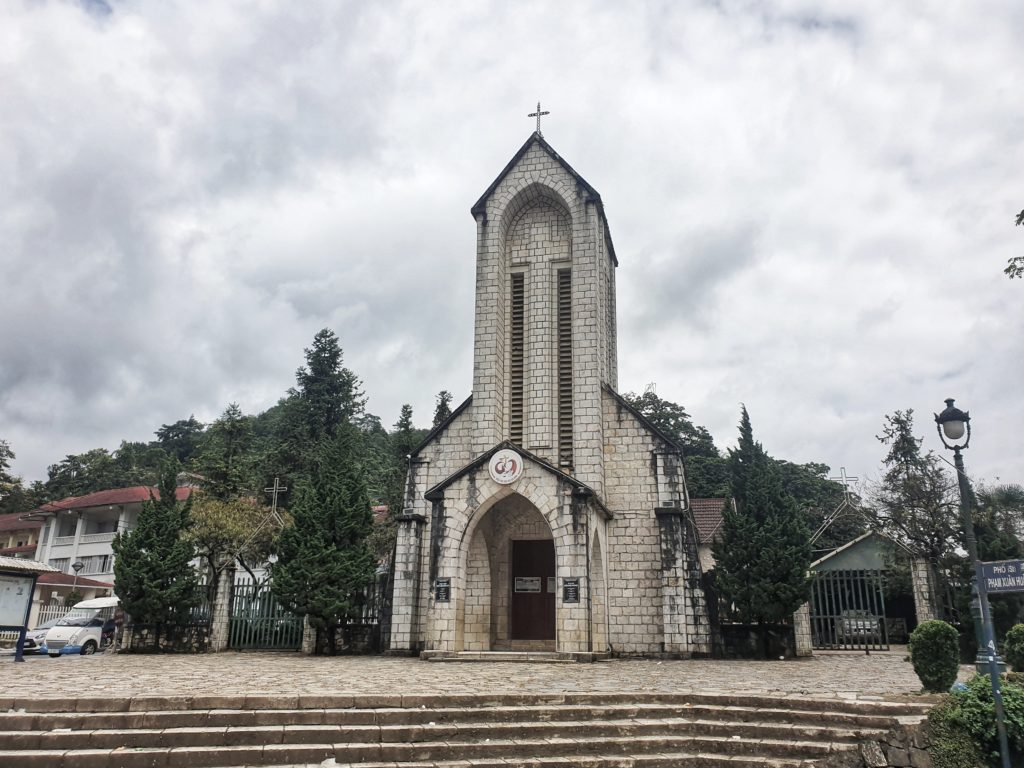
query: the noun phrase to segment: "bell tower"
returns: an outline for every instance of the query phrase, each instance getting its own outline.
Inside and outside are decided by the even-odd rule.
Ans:
[[[603,483],[601,386],[617,386],[615,299],[615,256],[600,195],[550,147],[539,132],[535,131],[471,210],[477,223],[477,260],[473,400],[476,451],[482,452],[507,439],[598,489]]]

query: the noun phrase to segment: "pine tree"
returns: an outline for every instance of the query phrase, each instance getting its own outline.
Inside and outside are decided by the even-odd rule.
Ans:
[[[226,501],[237,497],[242,493],[251,470],[249,465],[254,458],[248,454],[253,441],[252,418],[244,415],[237,403],[230,403],[221,416],[209,428],[204,436],[202,448],[195,465],[203,478],[203,490],[215,498]]]
[[[305,349],[306,366],[298,369],[296,373],[298,388],[290,393],[300,399],[308,437],[314,441],[333,436],[341,425],[349,422],[362,413],[365,403],[359,380],[353,372],[342,365],[342,352],[337,335],[326,327],[316,334],[311,348]]]
[[[166,627],[186,622],[190,608],[198,604],[200,596],[196,572],[190,563],[195,555],[192,545],[182,537],[188,524],[190,502],[181,503],[176,500],[177,463],[167,462],[161,474],[158,490],[143,506],[134,530],[118,533],[113,540],[115,591],[124,609],[136,624],[154,626],[157,646]]]
[[[452,394],[446,390],[441,390],[437,396],[434,416],[432,426],[437,427],[451,416],[451,412],[450,404],[453,398]]]
[[[776,463],[753,438],[749,416],[744,406],[741,417],[739,445],[729,451],[731,478],[731,496],[725,505],[720,539],[713,546],[716,565],[716,587],[733,606],[740,621],[760,625],[765,656],[767,652],[767,624],[785,622],[808,598],[809,581],[807,575],[811,557],[809,534],[796,503],[784,489]]]
[[[374,559],[366,541],[372,527],[372,514],[362,469],[357,462],[358,436],[352,427],[339,430],[333,439],[321,443],[312,459],[312,471],[301,483],[291,511],[295,523],[282,533],[279,548],[279,559],[273,566],[272,589],[280,601],[291,610],[306,615],[320,637],[326,634],[328,652],[336,653],[336,629],[348,619],[357,615],[363,600],[363,591],[374,575]]]

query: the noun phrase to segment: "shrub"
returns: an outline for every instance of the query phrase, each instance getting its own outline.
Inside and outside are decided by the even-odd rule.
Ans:
[[[1008,631],[1005,637],[1004,644],[1004,658],[1011,666],[1015,672],[1024,672],[1024,624],[1017,624]]]
[[[928,723],[931,739],[929,754],[934,768],[987,768],[983,753],[975,743],[966,729],[954,719],[957,708],[955,700],[951,698],[934,707],[928,715]]]
[[[950,726],[970,736],[972,742],[994,764],[998,764],[998,745],[993,698],[989,676],[977,675],[967,683],[966,690],[954,693],[950,700],[951,705],[948,720]],[[1004,717],[1011,754],[1011,763],[1019,766],[1024,750],[1024,687],[1004,678],[1000,684],[1004,710]]]
[[[959,666],[959,637],[957,632],[951,625],[942,621],[932,620],[921,623],[911,635],[909,640],[910,658],[915,671],[927,691],[940,693],[948,691],[956,679]]]

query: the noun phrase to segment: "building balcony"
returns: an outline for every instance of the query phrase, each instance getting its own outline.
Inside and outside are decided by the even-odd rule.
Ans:
[[[59,546],[72,545],[75,539],[74,534],[70,536],[63,536],[55,537],[53,541],[53,546]]]
[[[103,533],[85,534],[81,536],[79,540],[80,544],[88,544],[109,542],[113,541],[115,534],[114,532]]]

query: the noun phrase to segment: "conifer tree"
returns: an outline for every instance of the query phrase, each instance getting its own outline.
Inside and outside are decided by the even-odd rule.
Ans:
[[[453,397],[451,393],[445,389],[439,392],[436,398],[435,410],[432,427],[436,427],[449,418],[452,412],[450,407]]]
[[[765,655],[767,655],[767,624],[785,621],[808,599],[808,569],[811,559],[809,534],[796,503],[783,487],[777,465],[753,438],[749,415],[743,406],[740,427],[740,439],[737,448],[730,449],[731,495],[725,506],[720,539],[714,545],[716,585],[721,593],[733,606],[740,621],[760,625]]]
[[[167,627],[187,621],[189,609],[198,604],[200,597],[197,575],[190,563],[195,555],[192,545],[184,539],[183,534],[188,524],[190,503],[176,501],[177,462],[167,462],[161,472],[158,490],[143,506],[134,529],[118,533],[113,540],[115,591],[124,609],[136,624],[154,626],[157,645],[162,633]]]
[[[272,567],[272,589],[279,600],[292,611],[306,615],[318,634],[317,652],[322,647],[319,638],[325,634],[329,653],[336,653],[336,629],[348,619],[356,616],[362,604],[364,588],[369,584],[374,572],[374,559],[366,541],[372,527],[372,515],[363,472],[358,462],[358,436],[353,427],[339,429],[332,439],[321,442],[312,458],[311,472],[301,482],[291,512],[295,523],[282,533],[279,548],[279,560]]]

